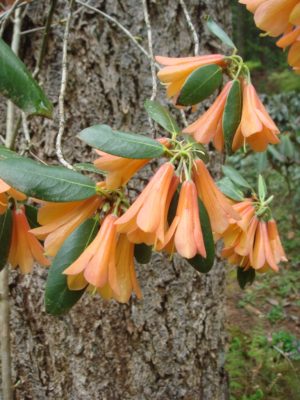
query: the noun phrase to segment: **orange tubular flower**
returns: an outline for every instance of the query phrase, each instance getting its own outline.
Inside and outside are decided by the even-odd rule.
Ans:
[[[114,224],[117,218],[117,217],[111,214],[105,218],[97,235],[93,241],[79,257],[79,258],[64,271],[64,274],[69,275],[77,275],[83,272],[84,279],[90,284],[97,288],[102,288],[108,283],[115,292],[119,294],[119,288],[116,276],[116,271],[115,254],[117,239],[117,235],[116,228]]]
[[[94,196],[82,201],[78,201],[62,203],[43,203],[44,205],[38,210],[38,223],[43,226],[30,230],[38,239],[45,240],[44,245],[46,254],[50,256],[55,256],[63,243],[70,234],[82,223],[93,215],[103,202],[102,198],[98,196]]]
[[[197,192],[196,187],[193,181],[190,180],[183,183],[180,192],[176,215],[168,231],[164,242],[160,249],[168,246],[170,242],[174,241],[174,245],[178,253],[183,257],[190,259],[199,254],[204,257],[206,257],[206,250],[204,244],[199,215]]]
[[[47,266],[51,263],[44,257],[43,252],[43,247],[37,239],[30,232],[30,226],[27,220],[23,205],[21,207],[13,211],[13,221],[12,238],[8,260],[13,268],[19,267],[22,274],[28,273],[32,271],[34,261],[38,262],[40,265]]]
[[[271,220],[267,222],[259,219],[255,214],[255,210],[251,200],[246,200],[233,206],[241,215],[241,220],[237,222],[233,222],[223,234],[224,246],[221,255],[229,261],[229,263],[243,267],[247,269],[251,267],[260,272],[265,272],[271,269],[278,272],[278,263],[281,261],[287,261],[285,254],[280,241],[275,221]]]
[[[241,121],[240,125],[234,137],[233,143],[232,147],[234,151],[241,147],[244,141],[255,151],[260,152],[265,151],[269,143],[270,144],[276,144],[280,142],[279,137],[278,139],[279,130],[269,115],[257,94],[253,85],[245,82],[243,90],[243,105]]]
[[[292,24],[298,21],[299,5],[299,0],[266,0],[256,8],[254,18],[256,25],[261,29],[265,31],[271,36],[277,36],[286,32],[286,30],[290,28],[292,22]]]
[[[107,300],[113,298],[121,303],[127,303],[133,291],[135,293],[138,299],[142,299],[142,293],[136,277],[134,262],[134,244],[128,241],[126,235],[121,234],[118,239],[116,250],[116,274],[119,291],[119,293],[115,293],[112,287],[107,283],[102,289],[98,289],[98,291],[103,298]]]
[[[296,73],[300,73],[300,26],[299,26],[294,29],[293,30],[288,32],[279,39],[276,44],[280,47],[284,49],[290,46],[291,46],[289,50],[288,57],[288,61],[289,63],[293,68]]]
[[[212,178],[203,161],[199,159],[194,162],[193,173],[193,177],[197,188],[198,194],[208,212],[213,232],[219,234],[225,231],[229,224],[229,219],[239,220],[240,216],[238,212],[233,209],[228,200],[219,189]]]
[[[164,242],[165,237],[167,213],[170,202],[178,183],[178,179],[174,177],[174,167],[171,163],[167,162],[160,167],[148,184],[129,209],[117,220],[116,224],[118,228],[118,232],[127,234],[130,241],[137,243],[144,242],[148,244],[155,244],[157,241]]]
[[[193,57],[178,58],[174,58],[159,56],[154,57],[158,63],[166,66],[160,70],[157,75],[162,83],[166,84],[167,88],[167,93],[168,97],[174,97],[176,99],[185,81],[190,74],[196,69],[202,66],[212,64],[225,65],[225,56],[218,54],[212,55],[205,55]]]
[[[239,3],[247,5],[246,6],[247,10],[253,13],[254,13],[259,6],[264,2],[267,0],[239,0]]]
[[[225,86],[220,94],[212,105],[201,117],[182,131],[185,133],[192,134],[196,141],[203,144],[208,144],[212,139],[217,150],[221,152],[224,147],[224,142],[222,124],[222,118],[227,98],[228,95],[233,82],[229,81]]]

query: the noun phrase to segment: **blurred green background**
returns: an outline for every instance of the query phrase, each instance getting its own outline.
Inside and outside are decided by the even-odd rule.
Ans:
[[[288,398],[292,400],[300,400],[300,235],[299,231],[300,217],[300,76],[293,73],[286,62],[287,53],[275,46],[276,40],[262,36],[253,21],[253,15],[246,10],[245,6],[239,4],[237,0],[232,0],[233,24],[233,38],[241,54],[251,70],[252,79],[272,117],[281,131],[281,144],[269,147],[265,153],[256,154],[240,152],[229,158],[228,164],[234,167],[255,187],[257,176],[261,172],[267,183],[269,194],[275,195],[271,205],[289,261],[283,264],[279,273],[259,274],[254,284],[243,291],[237,285],[235,268],[229,268],[227,291],[228,329],[230,338],[227,359],[227,369],[230,379],[230,400],[284,400]]]

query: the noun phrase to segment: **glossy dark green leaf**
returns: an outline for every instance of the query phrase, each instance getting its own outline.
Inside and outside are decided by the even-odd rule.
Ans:
[[[171,225],[172,222],[176,215],[177,208],[179,199],[179,194],[181,185],[180,185],[174,194],[169,207],[167,219],[168,220],[168,224]]]
[[[232,145],[233,139],[241,120],[242,110],[242,94],[240,81],[236,78],[233,82],[227,97],[224,111],[222,119],[222,124],[225,144],[225,148],[228,155],[232,154]]]
[[[236,46],[224,30],[210,17],[208,17],[206,23],[207,21],[207,26],[209,30],[225,44],[229,47],[233,49],[236,49]]]
[[[54,259],[50,268],[46,284],[45,299],[46,312],[53,315],[59,315],[68,311],[81,297],[85,290],[73,291],[69,290],[67,283],[67,278],[62,272],[72,264],[92,241],[96,235],[99,227],[99,223],[93,219],[89,219],[77,228],[67,239]]]
[[[0,178],[17,190],[31,197],[37,198],[42,200],[58,202],[63,202],[81,200],[93,196],[96,192],[96,185],[88,177],[63,167],[53,166],[46,166],[35,161],[25,158],[9,158],[4,160],[0,161]]]
[[[74,165],[74,168],[79,171],[84,171],[94,173],[101,175],[107,175],[107,172],[101,170],[96,167],[95,166],[94,164],[90,163],[78,163]]]
[[[38,222],[38,208],[36,207],[31,205],[25,204],[25,213],[30,226],[32,229],[40,226]]]
[[[150,262],[152,253],[152,249],[151,246],[149,246],[143,243],[139,244],[135,244],[134,251],[134,256],[137,262],[141,264],[146,264]]]
[[[244,289],[248,283],[250,285],[254,282],[256,274],[255,270],[252,268],[247,269],[249,270],[244,270],[242,267],[238,267],[237,270],[237,280],[241,289]]]
[[[244,197],[245,197],[243,192],[238,188],[234,185],[234,184],[229,178],[225,177],[218,181],[217,180],[217,185],[220,189],[224,195],[233,200],[238,201],[243,201]]]
[[[251,189],[251,186],[242,176],[235,168],[228,166],[222,166],[222,170],[225,176],[227,177],[233,182],[240,187]]]
[[[158,142],[148,137],[137,134],[134,134],[115,131],[110,127],[106,125],[96,125],[85,129],[79,133],[78,137],[89,145],[110,154],[126,158],[137,159],[149,159],[162,156],[164,152],[164,146]]]
[[[211,65],[203,66],[197,69],[190,74],[186,80],[182,88],[179,96],[177,100],[177,104],[184,106],[189,106],[197,104],[204,100],[212,94],[222,83],[223,77],[222,73],[222,69],[217,65],[213,64]]]
[[[180,133],[180,130],[175,120],[170,114],[168,110],[164,107],[157,101],[153,100],[147,100],[145,103],[145,108],[149,116],[168,132],[173,133]]]
[[[209,272],[213,266],[215,257],[215,246],[209,217],[204,205],[200,199],[198,201],[201,226],[207,257],[205,258],[198,254],[191,259],[186,259],[198,272],[205,273]]]
[[[4,268],[7,262],[11,241],[12,231],[12,213],[10,209],[7,209],[7,210],[4,214],[0,215],[0,267],[0,271]]]
[[[23,63],[14,53],[8,45],[0,38],[0,93],[9,99],[27,114],[34,114],[44,116],[50,118],[52,115],[53,107],[51,103],[47,98],[43,91],[38,84],[33,78]]]

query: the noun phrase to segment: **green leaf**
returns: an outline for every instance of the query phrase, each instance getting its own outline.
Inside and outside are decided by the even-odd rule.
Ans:
[[[25,204],[25,213],[30,226],[32,229],[40,226],[38,222],[38,208],[31,205]]]
[[[21,156],[17,153],[3,146],[0,146],[0,161],[9,158],[24,158]]]
[[[89,145],[110,154],[126,158],[137,159],[149,159],[162,156],[165,150],[163,145],[153,139],[141,135],[121,132],[112,130],[112,128],[106,125],[96,125],[85,129],[79,133],[78,137]]]
[[[209,217],[204,205],[200,199],[198,199],[199,210],[201,226],[207,257],[205,258],[198,254],[191,259],[186,259],[198,272],[205,273],[209,272],[213,266],[215,257],[215,246]]]
[[[284,156],[290,159],[293,159],[295,155],[295,148],[292,142],[289,137],[290,136],[285,135],[282,135],[281,139],[281,143],[280,147],[282,152]],[[272,145],[273,150],[275,150]]]
[[[262,201],[264,201],[266,197],[267,193],[267,187],[264,179],[262,175],[259,175],[258,178],[258,189],[259,199]]]
[[[280,153],[277,149],[274,148],[274,146],[268,146],[267,152],[272,155],[273,158],[281,163],[282,163],[286,162],[286,159],[284,155]]]
[[[249,183],[245,180],[237,170],[232,167],[228,166],[222,166],[222,170],[225,176],[226,176],[233,182],[237,185],[244,188],[251,189],[251,187]]]
[[[218,187],[219,187],[223,194],[229,198],[236,201],[243,201],[244,197],[245,197],[242,191],[237,188],[234,184],[229,178],[226,177],[216,182]]]
[[[137,262],[141,264],[146,264],[150,262],[152,253],[152,247],[147,245],[143,243],[139,244],[135,244],[134,251],[134,256]]]
[[[50,118],[52,117],[53,107],[51,103],[47,98],[43,91],[33,78],[30,73],[22,62],[2,39],[0,39],[0,93],[12,101],[12,102],[26,113],[39,115]]]
[[[166,108],[161,105],[158,101],[152,100],[147,100],[145,103],[145,108],[149,116],[168,132],[173,133],[180,133],[180,130],[175,120],[170,114]]]
[[[255,270],[252,268],[247,269],[249,270],[244,270],[242,267],[238,267],[237,270],[237,280],[241,289],[244,289],[248,283],[250,285],[254,282],[256,274]]]
[[[236,47],[235,45],[231,39],[223,29],[210,17],[208,17],[206,22],[207,24],[208,29],[225,44],[229,47],[235,49],[236,51]]]
[[[201,67],[200,67],[191,73],[186,80],[182,88],[178,99],[177,100],[177,105],[188,106],[194,105],[199,103],[211,95],[222,83],[223,77],[222,73],[222,69],[217,65],[213,64]]]
[[[25,158],[8,158],[0,162],[0,177],[9,185],[28,196],[47,201],[62,202],[82,200],[92,196],[96,194],[96,185],[87,177],[78,173],[63,167],[53,166],[46,166],[32,160]]]
[[[225,146],[227,154],[232,154],[232,145],[233,139],[241,120],[242,110],[242,94],[240,80],[234,79],[229,92],[227,98],[223,115],[222,122],[223,132],[224,136]]]
[[[10,209],[7,209],[7,210],[4,214],[0,215],[0,244],[1,242],[0,251],[0,271],[5,267],[9,253],[11,241],[12,233],[12,213]]]
[[[103,171],[94,166],[94,164],[90,163],[76,163],[74,166],[75,169],[79,171],[84,171],[94,173],[101,175],[107,175],[107,171]]]
[[[51,267],[50,268],[46,284],[45,299],[46,312],[53,315],[59,315],[68,311],[81,297],[85,289],[78,291],[70,291],[67,285],[67,278],[62,272],[73,263],[93,240],[97,233],[99,225],[98,221],[90,218],[77,228],[67,239],[54,259]]]

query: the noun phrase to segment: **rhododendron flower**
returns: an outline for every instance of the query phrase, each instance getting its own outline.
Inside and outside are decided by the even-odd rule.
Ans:
[[[164,247],[168,245],[170,241],[174,240],[174,246],[177,252],[183,257],[190,259],[199,254],[204,257],[206,257],[206,250],[204,244],[199,214],[198,199],[196,187],[193,181],[189,180],[183,183],[180,192],[178,204],[175,217],[171,224],[166,236],[165,241],[161,247]]]
[[[112,287],[108,283],[102,288],[98,290],[102,297],[107,300],[113,298],[118,301],[122,303],[127,303],[133,291],[135,293],[138,299],[142,299],[142,294],[136,275],[134,263],[134,244],[128,241],[128,239],[125,234],[121,234],[118,239],[116,249],[116,276],[118,287],[118,293],[115,293]]]
[[[222,257],[227,259],[231,264],[240,266],[247,269],[251,267],[260,272],[265,272],[271,269],[278,272],[278,263],[281,261],[287,261],[284,251],[281,244],[276,225],[274,220],[265,221],[256,216],[255,209],[251,200],[247,199],[246,200],[233,206],[241,215],[241,220],[237,222],[232,222],[228,229],[223,233],[222,237],[224,241],[224,248],[221,253]]]
[[[266,150],[268,144],[276,144],[280,142],[279,137],[278,139],[279,130],[269,115],[256,92],[254,86],[250,83],[244,82],[243,93],[243,106],[240,126],[234,137],[232,148],[236,150],[242,145],[244,140],[255,151],[261,152]]]
[[[8,260],[12,267],[15,268],[19,266],[21,273],[28,273],[32,271],[34,261],[44,266],[47,266],[51,263],[44,257],[43,252],[44,251],[43,247],[40,243],[30,231],[30,226],[27,220],[23,205],[18,208],[12,211],[13,215],[13,219],[12,236],[10,250]]]
[[[38,223],[43,226],[30,230],[34,235],[41,240],[45,240],[44,245],[46,254],[50,256],[55,256],[65,240],[79,225],[92,216],[95,212],[103,203],[103,199],[99,196],[94,196],[82,201],[78,201],[62,203],[45,202],[38,211]]]
[[[63,273],[67,275],[77,275],[83,272],[84,279],[90,284],[97,288],[102,288],[108,283],[115,293],[119,293],[119,288],[116,276],[116,269],[115,256],[117,237],[115,222],[117,218],[115,215],[110,214],[106,216],[96,237],[88,247],[84,251],[75,262],[68,267]]]
[[[203,203],[208,213],[213,232],[217,233],[221,233],[225,231],[229,224],[229,218],[239,220],[240,218],[239,213],[233,209],[228,200],[216,185],[205,165],[203,161],[199,159],[194,161],[193,174],[193,178],[195,182],[199,196]]]
[[[245,143],[249,144],[252,149],[256,151],[264,151],[269,143],[274,144],[279,143],[278,135],[279,131],[277,127],[269,115],[258,96],[253,85],[249,83],[244,82],[243,89],[243,105],[241,122],[234,136],[232,150],[235,151]],[[233,81],[231,81],[226,84],[221,93],[210,108],[196,121],[183,130],[184,133],[192,134],[196,141],[203,144],[207,144],[212,140],[217,150],[222,151],[224,147],[224,140],[222,123],[223,115],[228,94],[232,85]]]
[[[196,141],[203,144],[208,144],[212,139],[215,146],[218,151],[222,151],[224,147],[224,141],[222,125],[222,118],[228,94],[232,85],[233,81],[229,81],[225,86],[220,94],[212,105],[201,117],[182,131],[185,133],[192,134]]]
[[[112,155],[102,151],[96,150],[97,154],[102,156],[94,161],[94,165],[101,170],[109,172],[108,173],[105,180],[107,190],[108,189],[113,190],[119,188],[127,183],[137,171],[149,163],[150,159],[130,159]],[[156,140],[168,148],[169,145],[169,140],[166,138],[161,138]]]
[[[291,46],[289,50],[288,57],[288,61],[289,63],[293,68],[296,73],[300,73],[300,26],[299,26],[294,29],[288,32],[284,35],[276,42],[277,46],[278,46],[284,49],[290,46]]]
[[[22,201],[26,200],[27,196],[22,193],[17,191],[8,185],[1,179],[0,180],[0,215],[6,212],[7,208],[8,208],[9,200],[10,197],[18,201]]]
[[[255,12],[259,5],[266,1],[267,0],[239,0],[239,3],[247,5],[246,6],[247,10],[253,13]]]
[[[193,57],[177,58],[158,56],[154,57],[158,63],[166,66],[160,70],[157,75],[162,83],[166,84],[167,88],[167,93],[168,97],[173,97],[177,98],[180,91],[184,83],[187,78],[193,71],[202,66],[212,64],[225,65],[225,56],[219,54],[215,54],[211,55],[205,55]]]
[[[299,74],[300,72],[300,41],[294,43],[291,47],[288,54],[288,62],[293,68],[295,72]]]
[[[178,184],[178,178],[174,177],[174,167],[171,163],[167,162],[160,167],[142,192],[128,210],[120,217],[116,223],[118,227],[118,232],[127,234],[130,241],[137,243],[145,242],[147,244],[155,244],[158,240],[164,243],[168,209],[171,199]]]

